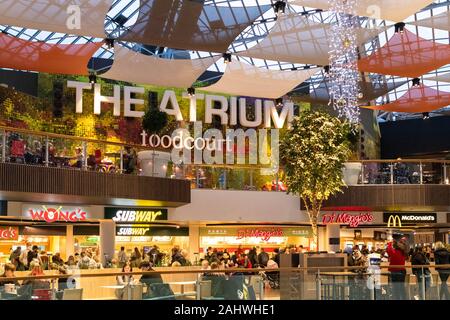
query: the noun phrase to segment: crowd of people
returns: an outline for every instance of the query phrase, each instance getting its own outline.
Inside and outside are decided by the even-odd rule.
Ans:
[[[416,278],[417,289],[418,293],[414,298],[422,300],[430,287],[431,279],[431,272],[428,266],[431,262],[435,262],[436,266],[450,264],[450,253],[442,242],[439,241],[434,244],[434,248],[419,245],[414,248],[409,248],[406,238],[401,238],[388,243],[385,249],[368,250],[367,246],[348,248],[343,252],[347,253],[349,266],[363,267],[354,270],[362,273],[366,272],[370,264],[370,256],[374,254],[379,257],[380,262],[388,262],[390,267],[388,268],[389,274],[389,280],[392,285],[392,298],[395,300],[406,300],[407,298],[405,282],[407,273],[405,266],[408,261],[412,267],[412,272]],[[447,284],[450,273],[450,268],[438,268],[436,270],[441,281],[441,285],[439,291],[440,299],[446,300],[450,300],[450,295]]]

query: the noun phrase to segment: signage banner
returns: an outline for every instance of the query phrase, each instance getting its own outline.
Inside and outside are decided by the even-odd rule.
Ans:
[[[407,213],[383,212],[383,222],[386,223],[388,227],[401,227],[405,225],[424,224],[432,224],[437,223],[437,213]]]
[[[0,240],[18,240],[19,234],[19,228],[14,226],[0,226]]]
[[[50,204],[24,204],[22,207],[22,217],[30,219],[34,221],[44,221],[49,223],[56,222],[75,222],[84,221],[91,217],[90,216],[89,209],[85,207],[66,205]]]
[[[264,241],[266,241],[272,237],[303,237],[310,238],[312,235],[312,231],[310,227],[276,227],[278,226],[269,227],[241,226],[243,227],[206,227],[200,228],[200,236],[208,236],[231,237],[235,237],[239,239],[255,237],[260,238]]]
[[[142,208],[130,207],[105,207],[105,219],[111,219],[118,223],[151,223],[151,222],[167,220],[168,218],[168,210],[159,208],[150,208],[146,207]]]
[[[189,236],[189,228],[187,227],[173,228],[175,227],[155,227],[148,225],[120,225],[116,227],[116,236]]]
[[[322,219],[322,224],[328,224],[332,223],[348,225],[350,227],[357,227],[361,224],[370,224],[374,222],[374,217],[372,213],[361,213],[359,214],[343,212],[339,212],[335,213],[329,213],[323,214]]]

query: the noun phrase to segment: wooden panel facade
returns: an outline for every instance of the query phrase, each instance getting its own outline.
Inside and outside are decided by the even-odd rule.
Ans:
[[[5,199],[17,201],[37,201],[66,202],[90,204],[142,205],[153,205],[174,207],[190,203],[190,183],[186,180],[119,174],[110,174],[62,168],[56,168],[8,163],[0,163],[0,196]]]
[[[335,196],[324,203],[324,207],[348,206],[370,207],[374,210],[406,210],[445,211],[450,210],[450,185],[425,185],[376,185],[350,186],[344,189],[344,192]]]

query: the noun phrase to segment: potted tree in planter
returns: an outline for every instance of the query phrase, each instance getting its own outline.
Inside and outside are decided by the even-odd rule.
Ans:
[[[142,151],[138,153],[138,157],[141,169],[144,175],[151,176],[166,177],[167,166],[170,159],[170,153],[152,150],[153,151]],[[154,134],[160,134],[166,126],[168,122],[168,117],[166,113],[161,111],[156,107],[149,106],[142,119],[142,129],[150,136]]]
[[[303,111],[299,116],[294,118],[290,129],[281,140],[280,151],[281,159],[285,166],[286,180],[288,188],[288,193],[299,195],[307,211],[312,228],[313,237],[312,247],[318,250],[318,221],[323,202],[333,195],[341,191],[344,186],[342,167],[349,157],[351,153],[349,138],[350,125],[322,111]]]

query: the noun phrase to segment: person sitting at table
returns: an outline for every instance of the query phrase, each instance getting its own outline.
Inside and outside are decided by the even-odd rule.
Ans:
[[[3,280],[3,278],[14,278],[15,276],[14,271],[15,273],[16,268],[14,264],[10,263],[6,263],[4,267],[4,272],[0,277],[0,286],[4,286],[6,284],[13,284],[18,286],[19,284],[17,280]]]
[[[38,289],[50,289],[50,283],[48,280],[40,279],[28,279],[30,280],[25,280],[23,283],[24,286],[29,286],[33,289],[31,290]],[[33,259],[30,264],[30,268],[31,272],[29,276],[40,276],[45,275],[43,271],[42,267],[38,259]]]
[[[140,279],[140,282],[148,286],[153,283],[163,283],[163,280],[160,273],[153,273],[151,274],[143,274]],[[140,267],[143,272],[154,271],[150,262],[145,261],[141,263]]]
[[[82,168],[83,158],[82,148],[80,147],[76,147],[75,150],[75,154],[73,158],[72,156],[72,167],[81,168]]]
[[[116,296],[120,299],[122,299],[125,291],[126,286],[135,284],[135,282],[134,277],[130,274],[133,270],[131,265],[129,261],[123,266],[122,271],[123,275],[117,276],[117,281],[118,285],[123,286],[124,286],[124,288],[118,289],[116,289]]]
[[[52,258],[52,263],[57,265],[60,266],[64,265],[64,261],[63,260],[60,256],[60,254],[58,251]]]

